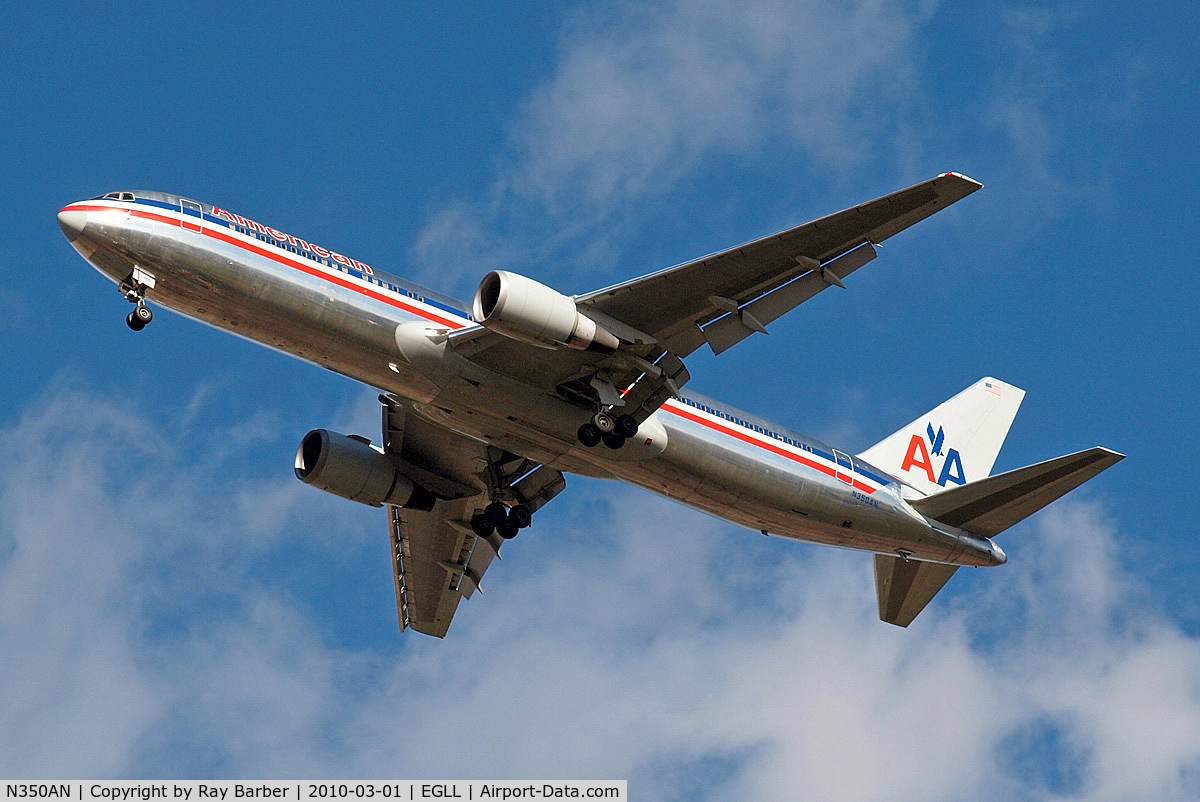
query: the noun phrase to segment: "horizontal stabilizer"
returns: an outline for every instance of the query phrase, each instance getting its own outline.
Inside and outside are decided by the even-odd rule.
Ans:
[[[979,480],[923,498],[910,501],[911,506],[927,517],[984,537],[992,537],[1027,517],[1123,459],[1123,455],[1102,447],[1091,449]]]
[[[876,583],[880,620],[906,628],[957,570],[958,566],[904,559],[896,556],[876,554],[874,558]]]

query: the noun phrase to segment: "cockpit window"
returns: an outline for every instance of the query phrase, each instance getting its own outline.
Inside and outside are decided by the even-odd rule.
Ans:
[[[126,201],[133,201],[136,199],[133,193],[129,192],[111,192],[95,198],[92,200],[105,199],[112,199]]]

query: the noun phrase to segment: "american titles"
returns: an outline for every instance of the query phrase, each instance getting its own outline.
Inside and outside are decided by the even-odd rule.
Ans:
[[[345,267],[359,270],[365,274],[373,274],[372,268],[364,263],[329,250],[273,228],[264,226],[257,222],[214,206],[212,214],[234,224],[267,236],[282,244],[289,244],[307,254],[313,254],[318,261],[331,260]]]

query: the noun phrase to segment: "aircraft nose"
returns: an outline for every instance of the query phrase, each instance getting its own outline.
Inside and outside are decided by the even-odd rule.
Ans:
[[[74,210],[68,208],[58,212],[58,220],[60,227],[67,238],[69,242],[74,242],[81,234],[87,222],[88,213],[86,211]]]

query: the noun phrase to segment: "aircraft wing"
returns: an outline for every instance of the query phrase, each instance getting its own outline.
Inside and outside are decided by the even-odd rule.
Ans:
[[[624,346],[614,355],[564,348],[549,350],[532,346],[477,325],[448,334],[450,344],[462,357],[515,379],[569,397],[589,396],[591,378],[602,372],[606,384],[621,391],[642,376],[650,362],[671,380],[658,382],[670,390],[649,388],[641,416],[688,379],[679,360],[707,342],[716,354],[726,350],[830,285],[841,285],[843,278],[875,257],[874,245],[979,189],[983,185],[958,174],[948,173],[831,215],[734,248],[574,298],[580,310],[621,337]]]
[[[409,627],[423,633],[444,638],[461,598],[471,598],[479,589],[480,581],[505,541],[496,533],[481,538],[471,529],[471,518],[492,500],[486,476],[494,469],[499,479],[520,478],[509,490],[511,500],[537,509],[566,485],[561,473],[453,432],[417,414],[409,403],[395,396],[383,395],[384,452],[397,455],[409,476],[439,497],[430,511],[407,509],[391,505],[387,506],[398,614],[401,631]]]
[[[485,539],[477,537],[470,529],[470,516],[488,502],[485,496],[475,500],[438,501],[430,512],[410,510],[388,505],[389,524],[398,615],[401,630],[411,627],[420,632],[444,638],[460,600],[471,597],[478,588],[479,581],[499,549],[498,536],[494,534]]]
[[[875,255],[871,247],[979,189],[982,185],[962,175],[947,173],[871,201],[761,239],[579,297],[578,303],[654,336],[676,355],[685,356],[707,340],[717,353],[732,344],[734,330],[746,336],[831,284],[840,284],[841,279]],[[725,315],[740,325],[712,333],[705,327]],[[766,303],[774,291],[784,292],[787,297]],[[805,286],[784,288],[798,279]]]

